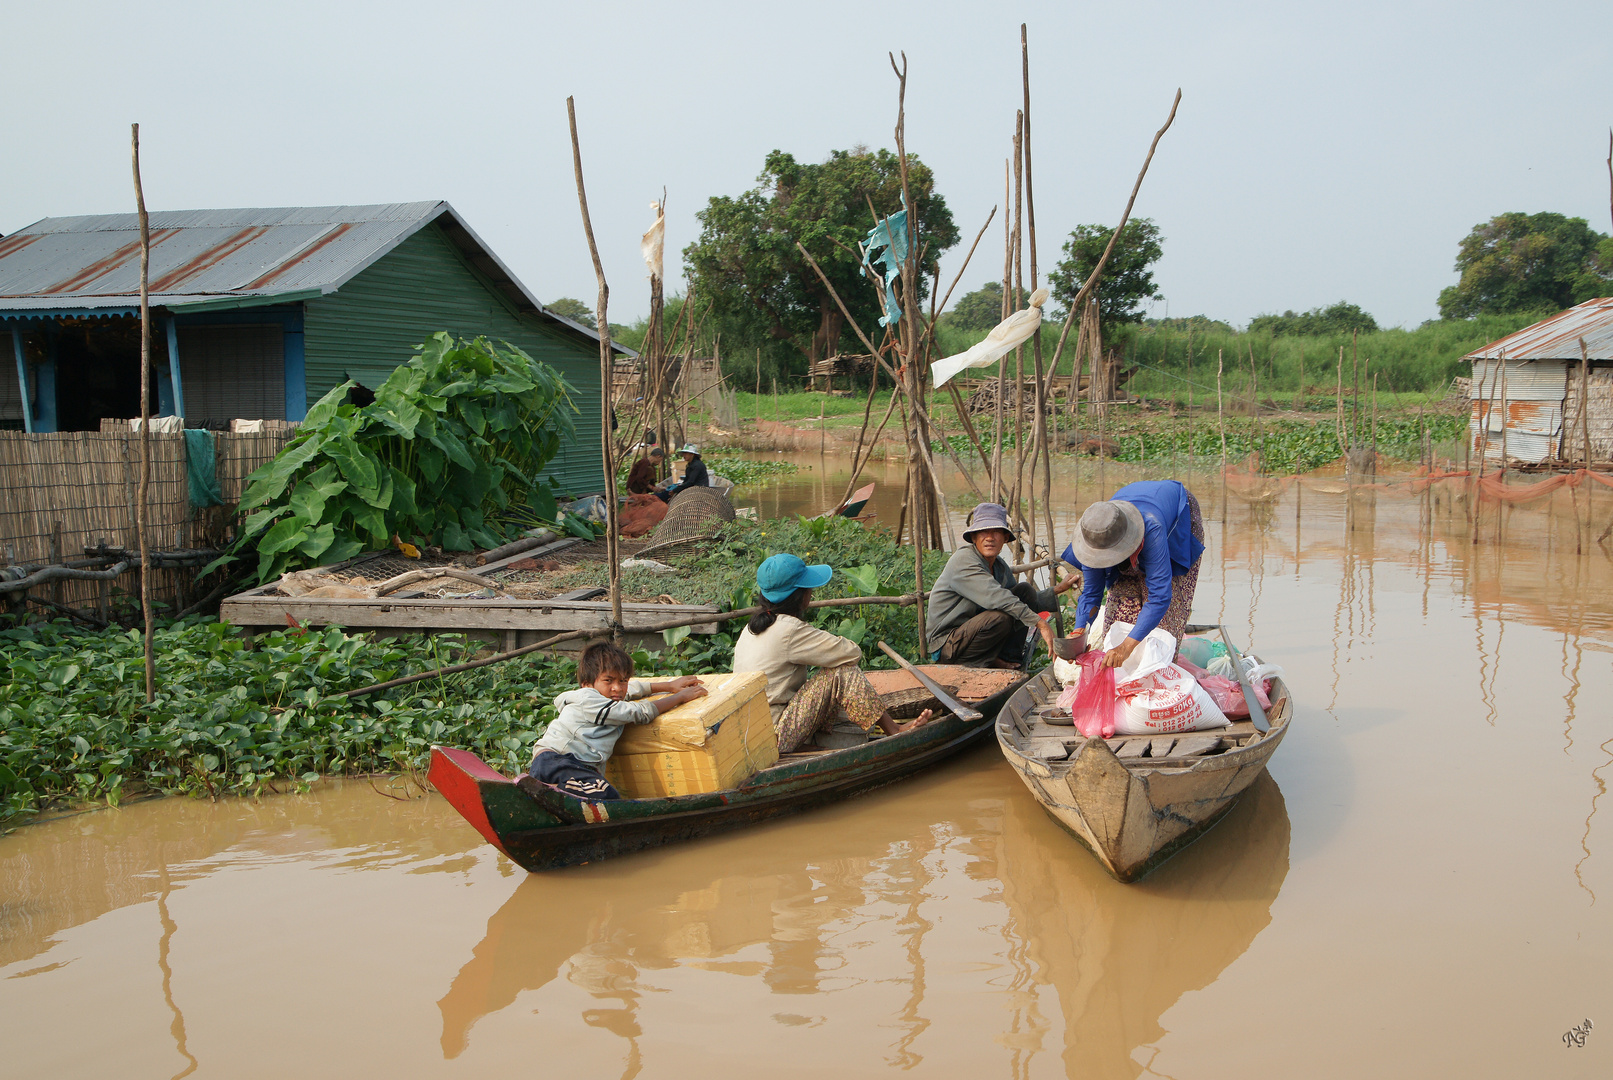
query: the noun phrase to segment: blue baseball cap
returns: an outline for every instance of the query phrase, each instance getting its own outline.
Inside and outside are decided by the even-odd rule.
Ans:
[[[772,602],[778,602],[786,599],[796,590],[802,588],[816,588],[825,584],[832,578],[833,569],[825,564],[809,565],[793,554],[781,553],[772,556],[762,562],[757,571],[757,585],[764,598]]]

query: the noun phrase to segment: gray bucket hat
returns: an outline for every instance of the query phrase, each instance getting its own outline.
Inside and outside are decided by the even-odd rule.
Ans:
[[[1109,500],[1090,504],[1081,516],[1072,548],[1081,565],[1096,568],[1105,568],[1117,565],[1128,558],[1143,542],[1145,531],[1142,515],[1134,504],[1121,500]]]
[[[993,529],[1001,529],[1007,532],[1011,542],[1017,537],[1009,524],[1006,508],[998,503],[979,503],[970,514],[967,527],[962,534],[964,542],[970,542],[973,534]]]

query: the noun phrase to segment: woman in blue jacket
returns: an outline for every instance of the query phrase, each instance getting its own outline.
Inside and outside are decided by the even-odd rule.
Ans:
[[[1105,654],[1105,666],[1123,664],[1141,640],[1157,627],[1163,627],[1180,641],[1187,625],[1204,546],[1203,521],[1197,499],[1177,480],[1136,482],[1119,489],[1110,500],[1089,505],[1079,521],[1076,539],[1066,550],[1063,558],[1083,571],[1083,589],[1075,620],[1084,635],[1098,607],[1107,598],[1104,632],[1116,620],[1135,624],[1124,643]]]

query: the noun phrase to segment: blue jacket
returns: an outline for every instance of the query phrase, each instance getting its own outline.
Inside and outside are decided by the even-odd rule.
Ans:
[[[1136,482],[1119,489],[1111,498],[1132,503],[1143,515],[1145,534],[1139,564],[1149,596],[1129,637],[1140,640],[1157,627],[1167,611],[1172,598],[1172,576],[1186,573],[1201,557],[1205,545],[1192,535],[1187,489],[1178,480]],[[1108,568],[1088,568],[1075,558],[1072,544],[1064,553],[1065,560],[1083,571],[1083,589],[1076,617],[1076,626],[1088,626],[1104,596],[1129,560]]]

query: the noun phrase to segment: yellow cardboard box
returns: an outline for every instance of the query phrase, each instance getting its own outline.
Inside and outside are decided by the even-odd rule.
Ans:
[[[720,790],[732,787],[750,775],[778,762],[778,747],[765,694],[766,677],[760,672],[704,674],[699,677],[708,694],[661,715],[654,723],[626,727],[606,765],[605,776],[626,798],[659,798]]]

